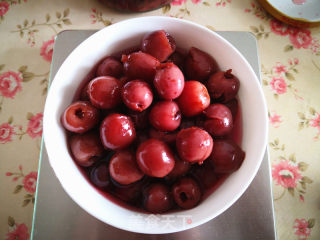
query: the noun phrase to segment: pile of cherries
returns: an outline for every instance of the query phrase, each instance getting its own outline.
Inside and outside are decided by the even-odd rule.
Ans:
[[[69,132],[68,143],[75,162],[84,169],[93,185],[113,198],[119,199],[129,205],[155,213],[162,213],[172,209],[189,209],[197,205],[208,191],[215,188],[221,179],[239,168],[244,160],[245,154],[235,141],[233,136],[235,121],[239,107],[236,96],[240,86],[239,80],[232,74],[232,70],[221,71],[213,57],[195,47],[191,47],[188,52],[176,48],[175,40],[164,29],[146,34],[143,38],[138,51],[125,51],[119,55],[109,56],[102,60],[94,70],[95,75],[81,90],[80,97],[65,110],[61,117],[62,124]]]

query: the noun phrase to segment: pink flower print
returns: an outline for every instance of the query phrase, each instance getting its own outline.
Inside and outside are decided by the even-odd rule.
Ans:
[[[282,122],[281,117],[282,116],[280,116],[275,113],[271,114],[273,115],[270,115],[269,119],[272,126],[276,128],[277,128],[279,127],[281,122]]]
[[[289,29],[287,25],[280,22],[280,21],[273,19],[270,21],[270,25],[271,29],[275,34],[283,36],[288,35],[289,31]]]
[[[181,5],[187,1],[185,0],[173,0],[171,3],[171,5]]]
[[[311,229],[309,228],[309,224],[307,220],[305,219],[295,219],[293,227],[295,230],[295,236],[296,234],[299,238],[300,239],[307,239],[307,238],[310,234],[311,233]]]
[[[2,123],[4,124],[0,125],[0,143],[4,144],[8,142],[12,141],[12,135],[16,134],[15,133],[13,126],[8,123]]]
[[[6,237],[8,237],[4,240],[27,240],[29,239],[29,235],[27,226],[24,224],[16,224],[14,230],[6,234]]]
[[[307,49],[311,43],[312,41],[311,33],[309,30],[305,29],[302,29],[297,32],[298,33],[292,34],[289,37],[289,38],[294,47],[300,49],[301,47]]]
[[[22,89],[21,84],[22,80],[21,75],[21,73],[17,73],[12,71],[7,71],[9,72],[5,72],[0,75],[0,93],[5,97],[10,98],[14,98],[15,94]]]
[[[310,121],[311,125],[310,126],[317,128],[318,128],[319,132],[320,130],[320,114],[318,114],[318,116]]]
[[[52,58],[54,42],[54,38],[52,38],[52,39],[45,42],[43,44],[40,51],[40,54],[46,61],[51,62]]]
[[[284,77],[273,77],[271,82],[270,83],[271,87],[277,94],[281,94],[286,93],[287,85],[284,79],[282,78]]]
[[[285,68],[287,67],[285,66],[279,62],[278,63],[277,61],[276,66],[273,67],[273,72],[278,73],[276,74],[286,73],[289,71]]]
[[[36,190],[37,176],[37,172],[30,172],[29,174],[24,177],[23,182],[24,187],[27,192],[34,193]]]
[[[301,174],[299,172],[298,166],[295,166],[291,164],[289,160],[285,160],[283,161],[282,161],[277,164],[273,165],[272,170],[272,176],[274,180],[275,180],[277,185],[280,185],[286,188],[294,188],[297,186],[297,182],[302,178]]]
[[[201,2],[201,0],[192,0],[192,3],[197,4]]]
[[[27,130],[27,134],[32,138],[40,137],[42,134],[42,126],[43,114],[41,113],[39,113],[31,117],[31,119],[29,121]]]
[[[0,16],[4,16],[9,9],[9,5],[10,7],[9,3],[5,2],[7,1],[4,1],[0,2]]]

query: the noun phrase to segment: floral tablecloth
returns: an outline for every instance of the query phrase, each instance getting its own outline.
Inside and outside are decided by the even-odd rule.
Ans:
[[[276,219],[276,228],[279,239],[320,239],[320,90],[320,27],[309,29],[298,29],[281,23],[270,16],[253,0],[176,0],[161,9],[141,14],[130,14],[120,13],[109,9],[94,0],[54,0],[0,0],[0,182],[0,239],[12,240],[16,239],[25,240],[30,238],[37,177],[38,163],[41,142],[43,110],[46,95],[55,34],[66,29],[99,29],[124,19],[147,15],[161,15],[187,19],[203,25],[212,30],[243,31],[251,31],[258,39],[261,62],[263,88],[268,104],[270,125],[269,142],[273,184],[273,196]]]

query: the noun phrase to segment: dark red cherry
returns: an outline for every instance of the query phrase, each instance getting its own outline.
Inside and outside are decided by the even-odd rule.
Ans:
[[[119,80],[113,77],[109,76],[102,76],[94,79],[89,82],[88,90],[88,94],[90,98],[91,103],[95,106],[99,108],[105,109],[109,109],[113,108],[118,105],[121,101],[121,84]]]
[[[62,125],[68,130],[72,132],[79,133],[83,133],[93,128],[99,121],[100,114],[98,110],[88,102],[84,101],[77,101],[68,106],[66,110],[63,113],[61,119]]]
[[[127,112],[127,113],[130,117],[132,121],[133,122],[136,129],[144,129],[148,127],[149,125],[149,109],[145,110],[141,112],[135,111],[129,109]]]
[[[202,189],[210,189],[210,190],[217,184],[218,180],[218,178],[210,161],[205,161],[204,164],[200,165],[193,166],[192,172],[192,176],[196,179]]]
[[[180,130],[177,136],[176,143],[177,150],[182,160],[192,163],[196,163],[202,164],[202,162],[208,158],[212,151],[213,145],[213,139],[206,131],[201,129],[197,127],[191,127],[184,129]]]
[[[218,71],[218,66],[215,60],[208,54],[194,47],[191,47],[188,54],[185,65],[186,74],[188,78],[188,79],[193,80],[204,81],[209,78],[210,75],[215,72]]]
[[[210,77],[207,83],[207,87],[211,97],[215,100],[225,103],[233,99],[237,95],[240,85],[240,83],[237,77],[232,74],[232,70],[230,69],[225,72],[221,71],[220,71],[210,76]]]
[[[177,156],[175,156],[175,165],[173,169],[167,176],[168,179],[174,179],[180,177],[181,177],[187,174],[190,169],[191,165],[190,163],[182,160]]]
[[[134,126],[131,120],[128,116],[121,114],[114,113],[107,116],[102,122],[100,126],[100,135],[101,141],[104,147],[108,149],[116,150],[123,149],[127,147],[135,140],[136,134]]]
[[[143,195],[144,198],[143,203],[145,209],[153,213],[162,213],[168,211],[172,206],[172,197],[170,191],[170,190],[166,185],[159,183],[154,183],[149,186],[144,190]]]
[[[189,177],[184,177],[180,179],[173,185],[172,190],[173,197],[178,206],[179,206],[184,209],[189,209],[195,207],[199,202],[201,198],[201,191],[199,186],[197,182],[191,178]]]
[[[80,165],[86,167],[88,167],[92,165],[98,159],[103,156],[104,152],[104,149],[101,143],[99,136],[99,134],[95,132],[86,132],[88,133],[74,135],[70,138],[69,142],[71,151],[74,157],[74,160]]]
[[[232,100],[225,103],[223,104],[225,105],[230,109],[232,116],[233,120],[236,119],[237,114],[238,110],[238,100],[235,98],[232,99]]]
[[[106,159],[103,159],[96,163],[92,168],[90,172],[90,179],[93,184],[98,187],[103,189],[108,188],[111,184],[110,178],[109,175],[108,165]]]
[[[216,140],[215,143],[214,148],[211,155],[210,154],[210,159],[214,166],[214,169],[216,173],[230,173],[239,169],[245,157],[245,153],[233,140],[229,139],[227,140]]]
[[[179,127],[181,120],[181,115],[179,107],[174,101],[160,101],[155,104],[151,109],[149,116],[149,120],[152,126],[159,130],[164,131],[173,131]]]
[[[174,39],[165,31],[163,30],[158,30],[147,34],[143,37],[141,47],[142,51],[147,53],[158,59],[161,62],[165,61],[175,50],[176,46]]]
[[[150,83],[152,82],[156,72],[156,68],[160,63],[157,59],[150,55],[139,51],[140,52],[136,52],[129,54],[131,55],[123,55],[122,57],[122,61],[124,65],[124,71],[126,76],[131,79],[139,79],[144,80]]]
[[[183,90],[184,86],[184,76],[180,69],[174,64],[172,63],[164,63],[157,67],[157,68],[155,77],[153,82],[156,89],[161,98],[168,100],[176,99],[176,98],[180,96]]]
[[[139,168],[136,161],[135,153],[132,152],[127,150],[122,150],[124,151],[119,151],[114,154],[111,158],[109,163],[109,167],[110,175],[115,181],[121,184],[126,185],[133,183],[141,179],[144,175]]]
[[[181,111],[184,116],[189,117],[194,116],[199,114],[210,105],[210,97],[208,92],[205,86],[201,83],[197,81],[186,81],[185,84],[184,88],[181,95],[180,96],[177,100],[177,102]]]
[[[117,78],[121,77],[123,73],[123,66],[121,62],[119,61],[114,57],[108,56],[110,57],[106,57],[99,65],[96,72],[96,76],[111,76]]]
[[[233,122],[232,115],[230,109],[226,106],[222,104],[211,104],[208,108],[204,110],[204,114],[205,114],[207,118],[204,122],[204,127],[206,131],[207,131],[215,137],[221,137],[227,135],[232,132],[233,126]]]
[[[125,84],[122,89],[122,99],[126,106],[132,110],[141,112],[146,109],[150,106],[153,100],[153,94],[150,86],[146,82],[138,80],[134,80]]]
[[[136,155],[137,162],[140,168],[146,175],[154,177],[158,177],[160,178],[165,176],[170,173],[174,166],[175,162],[174,157],[169,147],[163,142],[156,139],[148,139],[139,146],[137,150]]]

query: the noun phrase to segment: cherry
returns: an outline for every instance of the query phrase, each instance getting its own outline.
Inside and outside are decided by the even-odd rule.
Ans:
[[[165,61],[175,50],[176,46],[174,39],[166,32],[163,30],[157,30],[159,31],[154,31],[145,35],[142,40],[141,48],[143,52],[147,53],[158,59],[161,62]]]
[[[114,180],[121,184],[127,185],[137,181],[141,179],[144,175],[140,170],[138,166],[136,160],[135,155],[133,152],[126,150],[122,150],[124,151],[119,151],[114,154],[111,158],[109,163],[109,167],[110,175]]]
[[[64,112],[63,112],[61,120],[63,127],[72,132],[79,133],[83,133],[93,128],[99,121],[100,114],[98,110],[88,102],[84,101],[77,101],[68,106]]]
[[[179,107],[174,101],[160,101],[162,102],[157,102],[152,108],[149,115],[149,119],[152,126],[159,130],[164,131],[172,131],[178,128],[180,124],[181,120],[181,115]]]
[[[200,165],[193,166],[192,173],[192,175],[197,181],[202,188],[203,189],[209,189],[213,187],[217,184],[218,178],[210,161],[205,161],[204,164]]]
[[[115,185],[113,194],[123,201],[127,203],[131,203],[136,205],[136,203],[140,203],[141,202],[142,190],[146,184],[146,181],[144,181],[144,177],[143,179],[137,182],[127,185],[119,185],[117,184]]]
[[[216,62],[211,56],[195,47],[191,47],[188,54],[185,65],[186,74],[190,80],[193,80],[204,81],[209,78],[210,75],[218,70],[218,66]]]
[[[122,99],[126,106],[131,109],[137,111],[141,112],[150,106],[153,100],[153,95],[150,85],[145,82],[139,80],[135,80],[127,83],[123,86],[122,91]]]
[[[94,79],[89,82],[88,90],[88,94],[90,98],[91,103],[95,106],[99,108],[105,109],[109,109],[113,108],[118,105],[121,101],[121,93],[120,95],[121,84],[119,80],[113,77],[109,76],[102,76]]]
[[[201,129],[197,127],[191,127],[184,129],[180,130],[177,136],[176,143],[177,150],[182,160],[187,161],[191,163],[196,163],[202,164],[202,162],[208,158],[212,151],[213,146],[213,142],[212,138],[206,131]]]
[[[149,129],[149,134],[150,138],[158,139],[159,140],[164,142],[169,145],[175,145],[176,140],[177,132],[166,132],[162,131],[152,128]]]
[[[123,149],[127,147],[135,140],[136,134],[134,126],[131,120],[128,116],[121,114],[114,113],[107,116],[102,122],[100,126],[100,136],[103,146],[106,148],[114,150]]]
[[[71,151],[77,163],[82,166],[87,167],[91,166],[96,160],[103,156],[104,150],[103,146],[102,145],[98,134],[94,132],[86,132],[88,133],[74,135],[70,138],[69,142]]]
[[[180,179],[173,185],[172,190],[173,197],[178,206],[179,206],[184,209],[188,209],[192,208],[198,204],[200,200],[202,194],[199,186],[196,181],[189,177],[184,177]]]
[[[225,72],[221,71],[220,71],[210,76],[210,77],[207,83],[207,87],[209,91],[211,97],[215,100],[223,102],[227,102],[231,100],[237,95],[240,85],[240,83],[237,77],[232,74],[232,69],[230,69]]]
[[[167,176],[168,179],[174,179],[183,176],[187,174],[191,166],[191,164],[189,162],[181,160],[178,156],[175,156],[175,165],[173,169]]]
[[[214,164],[214,171],[217,173],[230,173],[240,168],[241,165],[245,157],[245,153],[233,140],[229,139],[226,140],[217,140],[216,139],[214,148],[210,157],[211,162]]]
[[[203,84],[197,81],[188,81],[184,83],[186,84],[185,85],[181,95],[180,96],[177,100],[180,109],[183,115],[187,116],[188,117],[194,116],[199,114],[210,105],[210,97],[206,88]]]
[[[109,172],[107,163],[106,159],[104,159],[94,164],[90,172],[90,179],[93,184],[98,187],[103,189],[108,188],[111,184],[109,176]]]
[[[120,61],[119,61],[114,57],[108,56],[110,57],[106,57],[99,65],[96,72],[96,76],[111,76],[117,78],[121,77],[123,73],[123,66]]]
[[[137,150],[136,155],[137,162],[140,168],[146,175],[154,177],[158,177],[160,178],[166,176],[173,168],[175,163],[173,154],[168,146],[163,142],[159,140],[155,139],[149,139],[140,144]]]
[[[204,112],[207,118],[204,123],[204,128],[211,134],[215,137],[221,137],[229,134],[232,130],[233,126],[233,122],[232,115],[230,109],[226,106],[222,104],[211,104]]]
[[[184,76],[180,69],[174,64],[172,63],[164,63],[157,67],[157,68],[155,77],[153,82],[155,87],[161,98],[168,100],[176,99],[176,98],[180,96],[183,90],[184,86]]]
[[[172,206],[172,197],[170,193],[170,189],[165,185],[160,183],[154,183],[149,186],[144,190],[143,195],[143,204],[145,209],[153,213],[162,213],[168,211]]]
[[[121,60],[124,64],[124,71],[126,76],[131,79],[139,79],[144,80],[151,83],[154,78],[156,71],[156,67],[160,64],[158,60],[152,56],[148,54],[138,51],[140,52],[136,52],[129,54],[131,55],[123,55]]]

